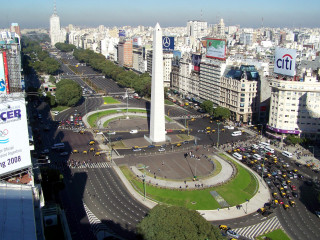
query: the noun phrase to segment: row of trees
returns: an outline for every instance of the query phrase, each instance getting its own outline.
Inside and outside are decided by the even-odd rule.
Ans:
[[[140,75],[130,70],[126,70],[125,68],[117,66],[116,64],[111,61],[106,59],[102,54],[95,53],[94,51],[87,49],[76,49],[75,45],[67,44],[56,44],[57,48],[62,51],[73,51],[73,55],[79,62],[83,62],[87,64],[97,71],[102,73],[108,78],[110,78],[117,82],[120,86],[125,87],[133,88],[139,95],[144,96],[151,96],[151,79],[148,73],[145,73]]]
[[[39,42],[30,39],[23,36],[22,41],[22,51],[24,56],[23,59],[23,63],[26,69],[31,68],[32,68],[38,72],[52,75],[56,75],[59,71],[60,67],[60,63],[56,60],[55,59],[50,57],[49,53],[47,51],[43,51],[41,46]]]
[[[206,100],[200,106],[200,107],[215,118],[223,120],[223,121],[230,118],[231,114],[230,110],[226,108],[218,106],[219,107],[213,108],[213,102]]]

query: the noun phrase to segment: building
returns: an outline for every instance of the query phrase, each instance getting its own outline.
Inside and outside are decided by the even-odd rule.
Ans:
[[[254,66],[250,65],[241,65],[240,67],[228,66],[223,77],[221,77],[220,84],[220,106],[224,107],[229,109],[231,113],[231,120],[235,122],[249,124],[254,120],[258,120],[259,106],[259,84],[260,78],[258,73]]]
[[[214,105],[218,106],[220,103],[220,81],[226,67],[226,63],[223,61],[207,59],[206,59],[201,62],[200,67],[199,88],[199,97],[204,100],[208,100],[212,101]]]
[[[133,63],[133,49],[132,40],[123,40],[118,43],[118,50],[117,54],[118,58],[118,62],[120,66],[131,67],[132,67]]]
[[[15,32],[20,38],[21,36],[20,25],[19,27],[18,23],[12,23],[10,27],[10,32]]]
[[[163,75],[164,87],[170,87],[170,80],[172,68],[172,63],[173,55],[172,51],[164,51],[163,54]]]
[[[54,12],[52,16],[50,18],[50,30],[51,46],[55,46],[55,44],[60,42],[63,43],[66,41],[66,32],[60,28],[60,19],[56,11],[56,6],[54,6]]]
[[[15,92],[23,92],[25,87],[24,80],[22,79],[21,52],[20,37],[17,33],[13,32],[1,32],[0,41],[0,48],[1,60],[3,69],[6,74],[6,92],[7,94]]]
[[[187,22],[187,35],[195,39],[201,38],[205,36],[207,32],[207,22],[203,21],[195,20],[191,20]]]
[[[268,134],[276,138],[283,139],[289,134],[293,134],[319,141],[320,137],[320,83],[315,73],[311,71],[311,68],[304,71],[303,78],[300,79],[296,77],[292,78],[272,79],[270,83],[272,88],[271,93],[269,121],[267,125]]]
[[[133,48],[133,64],[132,68],[138,72],[143,73],[146,71],[146,67],[145,54],[144,54],[145,52],[143,48],[139,47],[140,48]]]

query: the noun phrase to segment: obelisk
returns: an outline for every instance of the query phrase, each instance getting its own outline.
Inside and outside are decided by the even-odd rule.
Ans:
[[[166,140],[165,129],[165,120],[164,101],[164,97],[163,74],[163,60],[162,37],[162,30],[160,27],[159,23],[157,23],[154,29],[153,42],[153,54],[152,71],[151,94],[151,106],[150,129],[150,137],[151,141],[155,143],[159,142],[163,142]]]

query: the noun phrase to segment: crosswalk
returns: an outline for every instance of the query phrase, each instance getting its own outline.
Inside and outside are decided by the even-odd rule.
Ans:
[[[90,225],[93,233],[94,233],[95,236],[97,236],[99,232],[103,231],[104,232],[108,232],[109,234],[107,235],[113,235],[113,233],[111,229],[110,229],[97,218],[89,209],[86,205],[87,204],[83,203],[84,208],[86,213],[89,220]]]
[[[109,168],[111,167],[110,163],[102,162],[94,162],[92,163],[86,163],[78,165],[70,165],[69,167],[73,169],[78,168],[78,169],[81,168],[79,169],[88,168]]]
[[[277,216],[274,217],[269,219],[265,221],[258,224],[257,224],[242,228],[238,228],[234,229],[233,230],[241,236],[245,237],[249,239],[255,239],[255,237],[256,237],[263,234],[268,231],[269,232],[279,228],[282,228],[281,224]]]

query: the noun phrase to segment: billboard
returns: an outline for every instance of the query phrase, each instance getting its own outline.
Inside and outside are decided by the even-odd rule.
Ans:
[[[1,51],[0,54],[0,95],[2,95],[6,94],[6,89],[5,74],[3,60],[3,56]]]
[[[174,37],[163,36],[162,39],[163,46],[163,50],[172,51],[174,50]]]
[[[2,52],[3,56],[3,62],[5,77],[6,89],[6,93],[8,94],[10,93],[9,88],[9,73],[8,69],[7,54],[6,52]]]
[[[173,55],[172,64],[174,66],[178,66],[180,65],[181,53],[180,51],[173,51]]]
[[[143,44],[142,43],[141,37],[134,37],[133,40],[133,46],[135,47],[139,47]]]
[[[119,37],[125,37],[126,35],[125,30],[119,30]]]
[[[207,43],[206,46],[207,52],[206,57],[209,58],[214,58],[224,60],[226,59],[226,40],[218,39],[207,39]]]
[[[31,162],[28,131],[25,101],[22,97],[21,99],[9,100],[0,103],[0,175],[6,174],[6,173],[25,168],[31,166]]]
[[[295,74],[295,66],[296,54],[296,50],[294,49],[277,48],[276,47],[275,52],[274,72],[275,73],[276,73],[289,76],[294,76]]]
[[[201,55],[196,54],[192,54],[192,64],[194,67],[194,71],[200,71],[200,65],[201,59]]]

